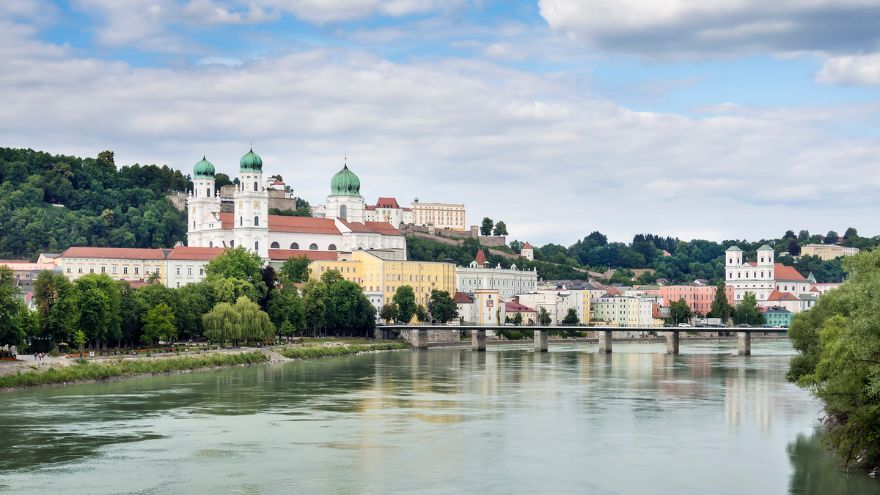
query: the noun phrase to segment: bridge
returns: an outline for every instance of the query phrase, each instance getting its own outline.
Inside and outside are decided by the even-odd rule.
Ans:
[[[413,332],[412,344],[416,349],[425,350],[428,346],[428,331],[470,331],[473,351],[486,351],[486,331],[505,329],[523,331],[534,331],[534,351],[539,352],[547,352],[549,331],[593,331],[599,333],[599,353],[612,353],[612,336],[614,332],[630,332],[637,331],[665,333],[667,354],[679,354],[680,332],[692,332],[711,331],[736,333],[738,342],[738,355],[751,355],[751,337],[753,333],[788,333],[786,328],[719,327],[646,327],[570,326],[489,326],[467,325],[454,326],[446,325],[412,325],[397,324],[393,325],[377,325],[378,330],[399,331],[408,330]]]

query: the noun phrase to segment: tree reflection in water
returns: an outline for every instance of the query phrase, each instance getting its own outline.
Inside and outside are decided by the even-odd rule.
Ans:
[[[845,494],[860,495],[880,495],[880,480],[874,480],[861,471],[842,473],[840,460],[822,445],[820,432],[816,432],[812,436],[800,435],[795,441],[788,445],[787,450],[793,470],[789,486],[789,495],[841,495]]]

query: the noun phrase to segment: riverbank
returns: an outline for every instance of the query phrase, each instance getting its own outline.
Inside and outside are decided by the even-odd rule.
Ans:
[[[368,352],[409,349],[409,345],[403,342],[363,343],[350,343],[343,341],[325,340],[308,344],[250,350],[232,351],[227,350],[188,356],[151,357],[93,361],[79,360],[55,364],[45,367],[35,367],[27,371],[0,375],[0,392],[50,385],[59,385],[90,382],[147,375],[194,371],[214,368],[280,362],[296,359],[311,359],[349,355]]]

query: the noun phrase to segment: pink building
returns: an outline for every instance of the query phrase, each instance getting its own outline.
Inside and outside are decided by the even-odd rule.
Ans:
[[[668,305],[683,298],[693,312],[705,315],[711,310],[711,304],[715,297],[716,286],[673,285],[671,286],[662,286],[659,290],[660,294],[666,301],[667,306]],[[728,302],[732,305],[734,304],[734,289],[726,285],[725,290]]]

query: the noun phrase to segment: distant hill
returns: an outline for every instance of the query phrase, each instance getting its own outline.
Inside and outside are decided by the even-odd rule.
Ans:
[[[181,172],[164,166],[138,164],[116,168],[113,151],[104,151],[95,158],[83,158],[45,153],[28,149],[0,148],[0,259],[35,259],[40,252],[59,252],[73,245],[121,247],[170,247],[179,241],[185,241],[186,229],[185,213],[177,210],[164,196],[168,192],[187,190],[192,187],[189,178]]]

